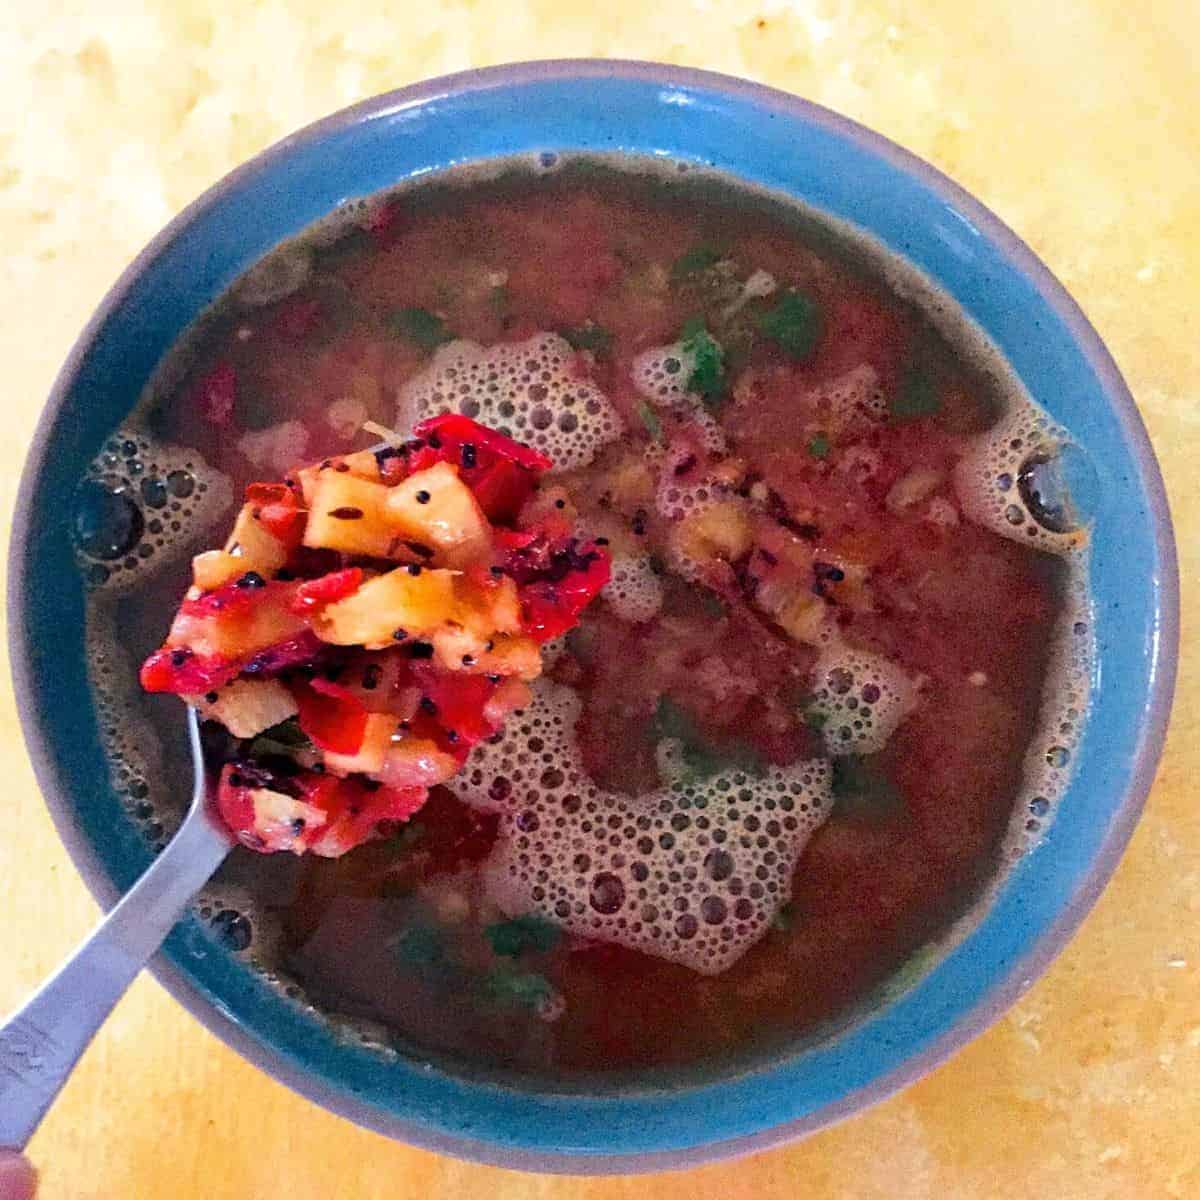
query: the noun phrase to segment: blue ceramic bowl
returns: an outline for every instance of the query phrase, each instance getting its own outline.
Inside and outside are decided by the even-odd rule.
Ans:
[[[20,494],[12,547],[9,610],[16,689],[30,751],[62,837],[98,900],[110,905],[149,860],[109,789],[85,673],[81,594],[65,521],[73,488],[104,439],[128,412],[155,363],[188,323],[258,256],[346,200],[452,164],[542,150],[625,151],[702,163],[796,198],[863,228],[928,274],[991,336],[1031,393],[1102,468],[1106,501],[1096,525],[1090,566],[1097,650],[1092,694],[1072,785],[1043,844],[1021,861],[977,926],[917,986],[833,1036],[750,1072],[633,1091],[525,1090],[448,1074],[337,1040],[214,945],[195,919],[182,921],[153,965],[159,980],[206,1025],[253,1062],[325,1107],[393,1137],[463,1156],[527,1168],[603,1173],[677,1166],[767,1146],[803,1134],[880,1099],[927,1071],[995,1019],[1062,948],[1110,875],[1142,808],[1164,737],[1177,655],[1177,579],[1171,528],[1159,471],[1130,395],[1092,327],[1042,263],[995,217],[935,170],[865,129],[791,96],[725,77],[652,64],[578,61],[521,65],[452,76],[380,97],[309,127],[239,169],[189,207],[133,262],[83,333],[55,385],[33,443]]]

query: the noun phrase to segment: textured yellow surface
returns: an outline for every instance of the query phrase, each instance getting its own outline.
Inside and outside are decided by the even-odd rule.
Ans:
[[[0,489],[10,512],[24,448],[55,370],[93,306],[124,264],[170,215],[238,162],[297,126],[354,100],[431,74],[515,58],[594,55],[658,58],[746,75],[801,93],[869,124],[942,167],[1014,226],[1072,290],[1107,341],[1137,397],[1164,467],[1178,528],[1185,589],[1184,669],[1167,753],[1146,815],[1111,887],[1061,960],[997,1027],[905,1094],[802,1145],[650,1183],[653,1196],[893,1199],[1200,1197],[1200,816],[1194,785],[1200,770],[1200,681],[1195,672],[1200,526],[1200,329],[1194,304],[1200,269],[1200,80],[1193,48],[1195,0],[1007,0],[1003,3],[702,0],[519,0],[408,4],[163,0],[154,3],[9,0],[0,6],[0,404]],[[184,1014],[151,979],[140,979],[104,1029],[32,1145],[48,1200],[140,1197],[269,1198],[388,1197],[615,1198],[646,1190],[645,1182],[536,1178],[469,1166],[389,1143],[318,1110],[244,1064]],[[0,758],[7,813],[0,845],[0,1012],[15,1005],[92,924],[97,912],[59,845],[32,779],[6,677],[0,699]]]

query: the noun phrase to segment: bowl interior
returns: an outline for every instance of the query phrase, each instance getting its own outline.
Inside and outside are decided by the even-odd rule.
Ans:
[[[812,1129],[893,1091],[941,1059],[996,1016],[1064,943],[1108,877],[1137,817],[1157,760],[1173,681],[1176,610],[1175,565],[1165,498],[1149,444],[1120,377],[1089,325],[1042,265],[993,216],[930,168],[857,126],[783,94],[712,75],[650,65],[572,62],[478,71],[384,96],[302,131],[233,174],[180,216],[133,264],[90,324],[63,370],[38,432],[24,478],[13,541],[10,620],[16,683],[31,752],[62,835],[93,890],[108,903],[144,869],[150,854],[109,789],[84,664],[82,595],[65,522],[43,518],[68,510],[77,481],[179,332],[260,254],[348,199],[457,163],[543,150],[622,151],[707,164],[857,224],[922,270],[957,301],[998,346],[1031,394],[1082,446],[1101,473],[1102,493],[1089,565],[1097,650],[1091,702],[1072,784],[1043,843],[1020,862],[977,927],[913,988],[843,1032],[766,1068],[704,1083],[601,1095],[535,1092],[457,1077],[340,1040],[215,947],[210,934],[189,917],[172,934],[154,969],[174,994],[227,1042],[319,1103],[387,1134],[468,1157],[541,1169],[627,1170],[676,1165],[761,1146]]]

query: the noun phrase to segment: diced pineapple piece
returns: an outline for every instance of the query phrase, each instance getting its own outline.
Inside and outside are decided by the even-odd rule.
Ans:
[[[483,712],[484,719],[498,729],[512,712],[526,708],[532,701],[532,691],[525,683],[515,678],[508,678],[499,686],[485,705]]]
[[[822,568],[823,594],[842,608],[861,613],[872,612],[875,608],[870,567],[862,561],[837,549],[828,549],[818,546],[814,555],[815,562]],[[832,566],[840,573],[840,578],[827,571]]]
[[[886,506],[891,512],[900,515],[913,508],[931,495],[944,482],[945,476],[941,471],[932,468],[919,466],[913,468],[893,484],[885,499]]]
[[[712,504],[682,519],[672,528],[671,537],[673,548],[680,558],[701,564],[717,558],[732,563],[750,551],[752,540],[751,526],[743,503],[739,500],[728,500]]]
[[[392,745],[380,770],[374,776],[386,786],[395,788],[432,787],[451,779],[458,772],[459,762],[454,756],[439,749],[432,740],[416,737],[411,737]]]
[[[224,551],[241,562],[241,573],[254,570],[268,578],[285,565],[288,557],[288,548],[254,517],[255,505],[247,503],[241,508]]]
[[[487,653],[488,638],[453,622],[439,629],[431,637],[437,661],[448,671],[474,670],[474,665],[483,659]]]
[[[471,491],[459,478],[457,468],[448,463],[440,462],[411,476],[388,490],[386,505],[387,518],[396,533],[428,546],[436,552],[437,560],[449,566],[463,566],[487,557],[491,549],[490,524]]]
[[[315,492],[317,481],[325,471],[318,463],[295,471],[289,478],[294,478],[299,484],[303,501],[306,507],[310,506]]]
[[[478,673],[496,674],[515,677],[525,681],[536,679],[543,671],[540,645],[530,637],[499,635],[493,639],[493,649],[483,655],[472,669]]]
[[[236,738],[251,738],[296,714],[298,710],[296,703],[287,688],[276,679],[235,679],[218,692],[215,699],[210,701],[204,696],[184,696],[185,701],[198,710],[202,718],[215,720],[224,725]]]
[[[254,815],[253,830],[273,850],[289,850],[295,853],[303,853],[301,839],[325,825],[328,818],[322,810],[299,799],[270,789],[258,788],[249,793]]]
[[[311,505],[313,495],[318,481],[324,476],[331,473],[351,476],[370,482],[379,482],[380,475],[378,462],[373,451],[365,450],[331,458],[322,463],[310,465],[294,472],[293,476],[299,483],[306,507]]]
[[[361,479],[352,474],[329,469],[321,472],[312,491],[309,514],[303,539],[306,546],[374,557],[387,557],[394,543],[397,531],[392,527],[386,505],[389,490],[384,485]]]
[[[358,752],[352,755],[346,755],[325,751],[323,757],[327,770],[338,775],[347,775],[358,772],[371,774],[379,771],[391,746],[392,735],[397,730],[397,720],[394,715],[386,713],[370,713],[367,718],[363,742]]]
[[[343,455],[334,460],[334,466],[343,465],[349,468],[350,473],[360,478],[371,481],[380,481],[379,463],[373,450],[362,450]]]
[[[214,590],[238,578],[248,570],[245,559],[223,550],[210,550],[194,556],[192,562],[194,586],[202,591]]]
[[[458,576],[455,583],[456,611],[447,614],[448,618],[456,621],[467,629],[486,639],[496,632],[505,633],[519,632],[521,628],[520,601],[515,581],[507,575],[479,584],[464,576]]]
[[[421,637],[437,629],[456,613],[455,572],[425,568],[414,575],[405,566],[365,582],[354,594],[318,610],[312,617],[313,629],[323,641],[340,645],[362,645],[369,649],[382,649],[396,644],[395,632],[402,629],[408,637]]]
[[[553,537],[569,536],[578,518],[578,511],[570,493],[562,486],[552,485],[539,488],[522,507],[517,520],[518,528],[541,530]]]
[[[267,648],[290,640],[302,634],[307,626],[305,619],[289,609],[294,589],[273,583],[268,591],[257,593],[252,603],[201,615],[180,610],[174,619],[167,641],[168,646],[186,646],[199,656],[233,660],[247,657]]]
[[[438,663],[447,670],[469,674],[514,676],[524,680],[536,679],[542,673],[542,662],[539,644],[531,638],[497,633],[485,639],[460,626],[449,626],[435,632],[431,638]]]
[[[798,590],[781,603],[774,615],[780,626],[797,642],[813,645],[819,644],[827,613],[826,603],[807,590]]]
[[[640,507],[650,508],[654,501],[656,481],[655,476],[644,454],[638,453],[629,456],[620,461],[605,478],[612,507],[622,512],[632,512]]]

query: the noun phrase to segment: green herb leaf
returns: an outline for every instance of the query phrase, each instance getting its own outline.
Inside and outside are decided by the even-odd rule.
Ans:
[[[298,718],[293,716],[265,730],[258,736],[272,739],[276,742],[295,748],[304,747],[309,744],[309,739],[300,726]]]
[[[812,354],[820,337],[823,323],[821,309],[817,302],[805,293],[792,290],[784,293],[773,307],[760,315],[757,322],[758,331],[773,341],[790,356],[798,360],[806,359]]]
[[[589,624],[580,624],[566,634],[566,645],[571,654],[585,664],[592,664],[596,659],[600,649],[596,628]]]
[[[321,269],[332,269],[355,257],[364,254],[373,247],[373,241],[368,231],[361,226],[355,225],[334,241],[316,249],[315,254],[316,261]]]
[[[386,842],[389,847],[398,851],[411,849],[423,842],[428,832],[425,826],[419,820],[410,820],[399,828]]]
[[[300,728],[297,719],[293,717],[264,731],[251,740],[245,751],[246,755],[254,759],[273,757],[292,757],[297,750],[310,746],[309,740]]]
[[[650,404],[644,401],[639,404],[638,415],[649,435],[655,443],[663,443],[663,432],[661,420],[658,414]]]
[[[884,773],[873,757],[847,755],[834,758],[832,770],[832,790],[835,802],[835,814],[842,816],[882,819],[895,814],[904,807],[903,798],[896,786]]]
[[[686,742],[698,740],[699,736],[692,718],[666,695],[660,697],[653,719],[652,726],[655,740],[676,739]]]
[[[395,333],[407,338],[427,350],[433,350],[443,343],[453,340],[455,335],[448,329],[444,321],[439,317],[425,309],[417,307],[409,307],[396,310],[389,314],[388,324]]]
[[[494,923],[485,927],[483,933],[494,953],[500,956],[515,958],[526,952],[545,953],[553,949],[562,936],[559,927],[540,915],[531,913],[522,915],[507,921]]]
[[[702,243],[695,246],[676,259],[671,268],[670,276],[673,283],[678,283],[710,268],[726,256],[719,247],[709,243]]]
[[[273,424],[279,417],[278,406],[258,388],[252,385],[244,385],[240,379],[236,394],[234,409],[234,422],[239,428],[250,431],[262,430]]]
[[[905,375],[898,390],[889,400],[889,414],[892,421],[900,423],[936,414],[940,411],[941,403],[936,382],[928,373],[919,368],[911,368]]]
[[[562,336],[576,350],[590,351],[599,357],[607,354],[613,342],[613,333],[593,321],[589,320],[579,327],[564,330]]]
[[[828,723],[829,719],[829,713],[818,709],[807,709],[803,715],[804,722],[808,728],[818,732],[824,729]]]
[[[675,740],[681,743],[685,781],[701,781],[728,769],[739,768],[755,774],[762,772],[763,766],[760,754],[752,745],[740,740],[717,748],[707,742],[690,716],[667,696],[661,696],[649,729],[652,741]]]
[[[795,908],[792,902],[786,902],[777,911],[772,919],[771,925],[774,930],[782,932],[789,931],[793,926],[795,918]]]
[[[540,974],[520,971],[511,966],[504,965],[488,973],[483,980],[483,990],[486,997],[506,1005],[536,1009],[554,996],[554,990],[545,977]]]
[[[699,394],[707,406],[715,407],[723,396],[726,386],[723,349],[707,330],[701,317],[693,317],[686,322],[681,332],[681,346],[683,351],[692,357],[693,367],[686,384],[687,390]]]
[[[394,942],[394,950],[399,960],[406,966],[424,968],[441,966],[447,962],[447,949],[441,932],[434,924],[416,923],[405,929]]]
[[[824,432],[816,434],[808,443],[807,449],[810,456],[820,460],[827,458],[832,447],[829,437]]]
[[[507,285],[501,285],[492,288],[488,298],[490,306],[497,315],[503,317],[509,312],[511,305],[511,295]]]

